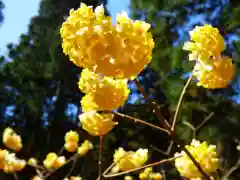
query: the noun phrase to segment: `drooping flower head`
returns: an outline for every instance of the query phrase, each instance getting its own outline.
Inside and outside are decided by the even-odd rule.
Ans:
[[[79,82],[79,88],[88,92],[82,99],[81,102],[82,107],[82,111],[85,112],[92,110],[113,110],[118,108],[124,104],[127,99],[130,92],[129,87],[128,89],[127,79],[115,79],[108,77],[101,77],[94,73],[95,72],[91,72],[88,70],[84,70],[81,75]],[[85,90],[88,89],[88,91]]]
[[[95,111],[89,111],[80,115],[79,118],[82,124],[82,128],[87,131],[90,135],[95,136],[101,136],[106,134],[112,130],[113,128],[117,123],[113,121],[113,119],[114,115],[109,113],[101,113],[103,114],[98,113]]]
[[[226,56],[215,59],[210,59],[206,64],[196,63],[195,67],[194,68],[194,73],[193,73],[199,81],[198,84],[198,86],[202,86],[205,88],[211,89],[222,88],[226,88],[232,79],[234,74],[234,66],[232,62],[232,59]]]
[[[196,26],[193,30],[189,32],[190,36],[192,42],[186,42],[184,45],[183,49],[190,51],[191,51],[191,54],[189,54],[189,60],[198,60],[203,62],[207,61],[211,57],[219,57],[221,52],[224,50],[224,40],[220,33],[218,29],[211,26],[211,25],[206,24],[203,26]]]
[[[61,30],[61,35],[63,42],[62,47],[65,54],[69,56],[70,60],[76,65],[80,67],[87,68],[104,76],[119,78],[132,78],[138,75],[151,60],[152,50],[154,47],[154,42],[151,35],[148,31],[150,25],[142,21],[133,21],[132,19],[128,18],[126,13],[118,14],[117,17],[117,24],[113,26],[111,17],[105,16],[103,6],[98,6],[93,12],[93,8],[82,3],[80,8],[77,11],[71,10],[70,15],[63,24]]]
[[[207,142],[202,142],[202,143],[196,140],[192,140],[191,146],[187,145],[186,147],[187,149],[203,169],[209,175],[217,170],[219,166],[219,159],[216,152],[216,146],[212,145],[208,145]],[[198,170],[192,161],[185,152],[182,151],[181,153],[176,153],[175,156],[182,156],[175,159],[175,166],[179,172],[183,177],[191,179],[196,178],[200,178],[203,176],[202,175]]]

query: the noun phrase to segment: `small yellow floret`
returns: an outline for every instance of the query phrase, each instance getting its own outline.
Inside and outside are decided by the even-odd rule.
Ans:
[[[3,144],[8,148],[12,150],[19,151],[21,150],[23,145],[22,146],[22,141],[20,136],[15,133],[12,128],[9,127],[5,129],[3,133]]]
[[[27,163],[28,165],[32,166],[36,166],[38,162],[36,158],[30,158]]]
[[[75,131],[70,130],[70,131],[65,134],[65,139],[64,137],[65,143],[76,143],[77,144],[79,140],[79,136],[77,132]]]
[[[129,176],[125,176],[124,179],[125,180],[134,180],[134,178],[133,177],[128,175]]]
[[[226,88],[232,79],[234,75],[234,66],[231,58],[225,56],[217,59],[211,59],[205,64],[200,63],[196,63],[195,67],[194,68],[194,74],[199,81],[198,84],[199,86],[203,86],[205,88],[211,89],[222,88]]]
[[[89,93],[90,92],[96,88],[96,84],[98,83],[101,78],[102,77],[98,74],[94,73],[94,72],[89,70],[89,69],[86,68],[82,70],[80,78],[78,84],[80,90],[85,93]]]
[[[191,40],[194,42],[186,42],[184,45],[183,49],[186,50],[193,52],[189,55],[189,60],[198,60],[204,62],[208,60],[211,56],[215,57],[219,57],[221,52],[224,50],[224,40],[222,36],[220,34],[218,29],[213,27],[210,25],[205,24],[204,26],[196,26],[191,32],[190,30],[190,34]]]
[[[78,154],[81,156],[83,156],[87,154],[89,150],[93,149],[93,147],[92,143],[87,140],[85,140],[78,149]]]
[[[43,163],[45,167],[45,168],[50,169],[55,169],[59,168],[65,164],[66,160],[64,156],[60,156],[59,158],[56,154],[57,153],[52,153],[52,152],[48,154],[46,158],[43,162]]]
[[[36,175],[37,176],[35,176],[30,180],[44,180],[44,179]]]
[[[82,124],[82,128],[87,131],[90,135],[95,136],[101,136],[106,134],[112,130],[113,128],[117,123],[113,121],[114,114],[105,114],[107,113],[100,114],[95,111],[90,111],[80,115],[79,118]]]
[[[75,152],[77,150],[78,146],[78,144],[76,143],[66,143],[65,142],[64,147],[68,152]]]
[[[212,145],[208,145],[207,142],[200,143],[200,142],[196,140],[192,140],[192,142],[190,146],[186,146],[187,149],[192,155],[195,159],[200,165],[207,174],[210,174],[214,172],[218,169],[219,165],[219,159],[216,152],[216,146]],[[182,151],[181,153],[176,153],[175,156],[180,156],[181,154],[181,157],[175,159],[175,166],[181,175],[182,176],[189,179],[194,178],[201,178],[203,174],[201,174],[193,163],[191,159],[187,156],[185,152]]]

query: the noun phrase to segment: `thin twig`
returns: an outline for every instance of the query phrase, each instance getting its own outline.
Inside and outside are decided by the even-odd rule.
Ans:
[[[137,79],[134,79],[134,81],[139,91],[140,91],[144,98],[152,108],[155,114],[160,121],[163,126],[165,129],[169,129],[170,127],[170,126],[167,121],[163,116],[159,109],[157,104],[153,100],[149,98],[148,94],[146,93],[144,89],[141,85]]]
[[[214,112],[211,112],[202,122],[202,123],[198,125],[195,129],[197,131],[211,118],[214,114]]]
[[[172,130],[174,131],[177,119],[179,116],[180,111],[183,101],[184,96],[189,85],[192,79],[193,75],[193,73],[188,79],[188,80],[183,89],[181,94],[177,105],[176,112],[175,112],[172,124],[171,129]]]
[[[155,125],[139,119],[135,118],[131,116],[127,115],[117,112],[112,112],[116,115],[133,121],[136,122],[149,126],[155,129],[157,129],[168,134],[169,134],[168,130],[162,128]]]
[[[228,180],[228,178],[233,172],[239,168],[240,164],[240,157],[237,162],[233,167],[228,170],[222,178],[221,180]]]
[[[150,145],[151,148],[160,153],[166,156],[169,156],[170,153],[173,145],[174,143],[175,142],[171,141],[167,149],[167,151],[164,151],[160,149],[155,147],[156,146]]]
[[[72,172],[73,171],[77,161],[77,159],[74,159],[72,164],[71,168],[65,177],[66,177],[66,178],[70,176]]]
[[[97,180],[101,180],[102,178],[102,158],[103,154],[104,142],[104,137],[102,136],[100,136],[100,150],[99,154],[98,169],[98,176]]]
[[[147,94],[144,90],[139,82],[135,79],[134,81],[137,86],[138,89],[142,94],[145,99],[154,110],[153,112],[160,121],[165,128],[166,129],[167,129],[172,140],[178,145],[179,149],[184,151],[192,161],[196,167],[206,180],[211,180],[207,173],[205,173],[205,172],[200,165],[191,154],[185,147],[185,146],[178,137],[177,137],[175,132],[174,129],[176,121],[179,115],[179,113],[183,99],[183,97],[186,91],[187,87],[190,83],[192,78],[192,74],[188,79],[187,83],[183,89],[183,91],[179,100],[178,107],[176,111],[174,120],[172,126],[174,128],[170,128],[169,124],[167,122],[163,117],[161,113],[157,107],[156,108],[156,103],[155,103],[150,99],[149,98]]]
[[[13,173],[14,179],[17,180],[19,179],[17,174],[15,173]]]
[[[107,174],[108,172],[117,162],[113,163],[104,171],[103,176],[106,178],[110,178],[119,176],[127,174],[133,172],[141,170],[146,168],[149,167],[157,166],[164,163],[172,161],[181,156],[177,156],[179,157],[174,157],[167,159],[166,159],[153,163],[137,168],[136,168],[126,171],[114,174]]]

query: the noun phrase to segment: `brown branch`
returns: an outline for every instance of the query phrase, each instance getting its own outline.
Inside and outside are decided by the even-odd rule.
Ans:
[[[174,157],[167,159],[162,160],[157,162],[142,166],[143,167],[136,168],[126,171],[114,174],[107,174],[110,169],[111,171],[111,169],[118,161],[114,163],[113,163],[104,171],[103,176],[106,178],[110,178],[120,176],[133,172],[141,170],[146,168],[149,167],[157,166],[164,163],[172,161],[181,156],[177,156],[179,157]]]
[[[162,128],[155,125],[139,119],[135,118],[131,116],[127,115],[117,112],[112,112],[116,115],[133,121],[136,122],[146,125],[155,129],[157,129],[168,134],[169,134],[168,130]]]
[[[214,115],[214,112],[211,112],[202,122],[201,124],[200,124],[195,128],[197,132],[210,118]]]
[[[177,105],[176,112],[175,112],[172,124],[171,129],[172,130],[174,131],[177,119],[179,116],[181,107],[183,102],[184,96],[189,85],[192,79],[193,75],[193,73],[188,79],[188,80],[183,89],[181,94]]]
[[[191,154],[185,147],[185,146],[178,137],[177,137],[175,132],[174,129],[176,121],[179,115],[179,113],[183,99],[185,93],[188,85],[190,84],[192,77],[192,75],[191,75],[188,80],[181,94],[177,108],[174,118],[172,126],[174,128],[170,128],[169,124],[167,122],[163,117],[161,113],[155,103],[150,99],[149,99],[148,95],[144,90],[139,82],[135,79],[134,81],[137,86],[138,89],[142,94],[145,99],[153,109],[154,110],[153,112],[160,121],[164,127],[166,129],[167,129],[171,138],[178,146],[178,147],[186,153],[192,161],[201,174],[203,175],[205,179],[210,180],[211,180],[207,173],[205,173],[205,172],[200,165]]]
[[[137,79],[134,79],[134,81],[139,91],[140,91],[144,98],[152,108],[155,114],[160,121],[164,128],[166,129],[170,129],[170,126],[167,121],[163,116],[158,107],[157,103],[155,102],[151,99],[150,99],[148,95],[143,88]]]

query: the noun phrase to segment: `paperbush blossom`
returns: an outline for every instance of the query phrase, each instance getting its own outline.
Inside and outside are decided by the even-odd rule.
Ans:
[[[56,153],[50,152],[47,156],[45,160],[43,162],[44,167],[51,170],[51,169],[55,169],[59,168],[65,164],[66,160],[64,156],[62,156],[58,157]]]
[[[7,150],[4,150],[0,149],[0,170],[2,170],[6,173],[14,173],[20,171],[21,171],[25,168],[26,164],[27,164],[25,160],[20,159],[16,157],[15,153],[11,153]]]
[[[193,76],[194,74],[199,81],[198,84],[200,86],[204,86],[202,87],[212,89],[221,88],[226,88],[232,79],[234,74],[234,66],[232,62],[232,59],[226,56],[221,57],[221,55],[219,58],[215,59],[211,59],[204,65],[200,63],[196,63],[195,68],[194,66],[194,71]],[[207,65],[208,67],[205,66]]]
[[[76,131],[72,131],[72,130],[68,132],[65,135],[65,142],[64,146],[67,151],[70,152],[75,152],[77,149],[79,140],[79,136],[77,132]]]
[[[152,50],[154,47],[154,42],[151,33],[148,32],[150,25],[142,21],[134,21],[128,17],[126,13],[118,14],[116,20],[118,24],[114,25],[112,23],[111,17],[104,15],[104,10],[103,6],[96,7],[94,11],[92,7],[82,3],[79,9],[70,11],[70,15],[65,22],[64,22],[60,31],[63,42],[62,45],[64,53],[68,55],[71,61],[79,67],[87,68],[91,70],[99,73],[105,76],[110,76],[120,78],[131,78],[137,76],[151,60]]]
[[[87,154],[89,150],[93,149],[93,147],[92,143],[87,140],[86,140],[81,144],[80,148],[79,146],[77,151],[80,156],[83,156]]]
[[[197,26],[194,30],[190,31],[190,37],[193,42],[189,42],[185,43],[183,49],[190,51],[192,52],[189,55],[189,60],[196,60],[196,65],[195,65],[193,74],[199,80],[198,85],[208,89],[225,88],[229,84],[233,77],[234,73],[234,66],[231,58],[221,55],[221,53],[224,49],[224,39],[220,34],[218,29],[213,27],[210,25],[205,25],[203,26]]]
[[[208,61],[211,56],[218,57],[220,56],[220,54],[224,49],[224,40],[220,33],[218,29],[211,26],[211,25],[206,24],[203,26],[196,26],[193,30],[189,32],[190,36],[192,42],[186,42],[184,45],[183,49],[190,51],[191,51],[191,54],[189,54],[189,60],[196,60],[204,62]]]
[[[5,129],[3,133],[3,138],[2,140],[4,145],[8,148],[12,150],[19,151],[21,150],[23,145],[22,146],[22,141],[20,136],[15,133],[12,128],[9,127]]]
[[[94,72],[89,70],[89,69],[86,68],[82,70],[80,78],[78,84],[80,90],[85,93],[88,93],[96,89],[96,86],[101,79],[101,76],[99,74],[95,73]]]
[[[217,170],[219,166],[219,159],[216,152],[216,146],[212,145],[208,145],[207,142],[202,142],[202,143],[194,139],[193,139],[190,146],[188,145],[187,144],[186,148],[192,155],[199,164],[203,169],[209,175]],[[196,178],[200,178],[203,176],[202,175],[198,170],[192,161],[185,152],[182,151],[181,153],[176,153],[175,155],[176,157],[181,155],[181,157],[175,159],[175,166],[179,172],[183,177],[191,179]]]
[[[113,166],[112,172],[126,171],[129,170],[140,167],[147,161],[148,157],[148,150],[146,149],[139,149],[135,152],[131,151],[126,151],[122,148],[119,148],[119,149],[115,151],[114,156],[114,161],[116,164],[114,168]]]
[[[92,90],[86,94],[82,99],[81,101],[82,109],[83,112],[86,112],[90,110],[113,110],[118,108],[122,105],[124,104],[127,99],[130,92],[129,87],[128,89],[127,79],[115,79],[107,77],[98,78],[94,79],[91,77],[95,77],[97,76],[93,73],[89,73],[89,71],[84,71],[88,73],[82,73],[82,74],[79,81],[79,88],[84,90],[87,87]],[[81,82],[85,82],[85,86],[80,84],[84,84]],[[83,79],[85,80],[80,80]],[[107,94],[107,99],[106,97]]]
[[[87,131],[90,135],[95,136],[101,136],[106,134],[112,130],[113,128],[117,123],[113,121],[112,122],[114,115],[110,113],[101,113],[103,114],[98,113],[95,111],[90,111],[80,115],[79,118],[82,124],[82,128]]]

